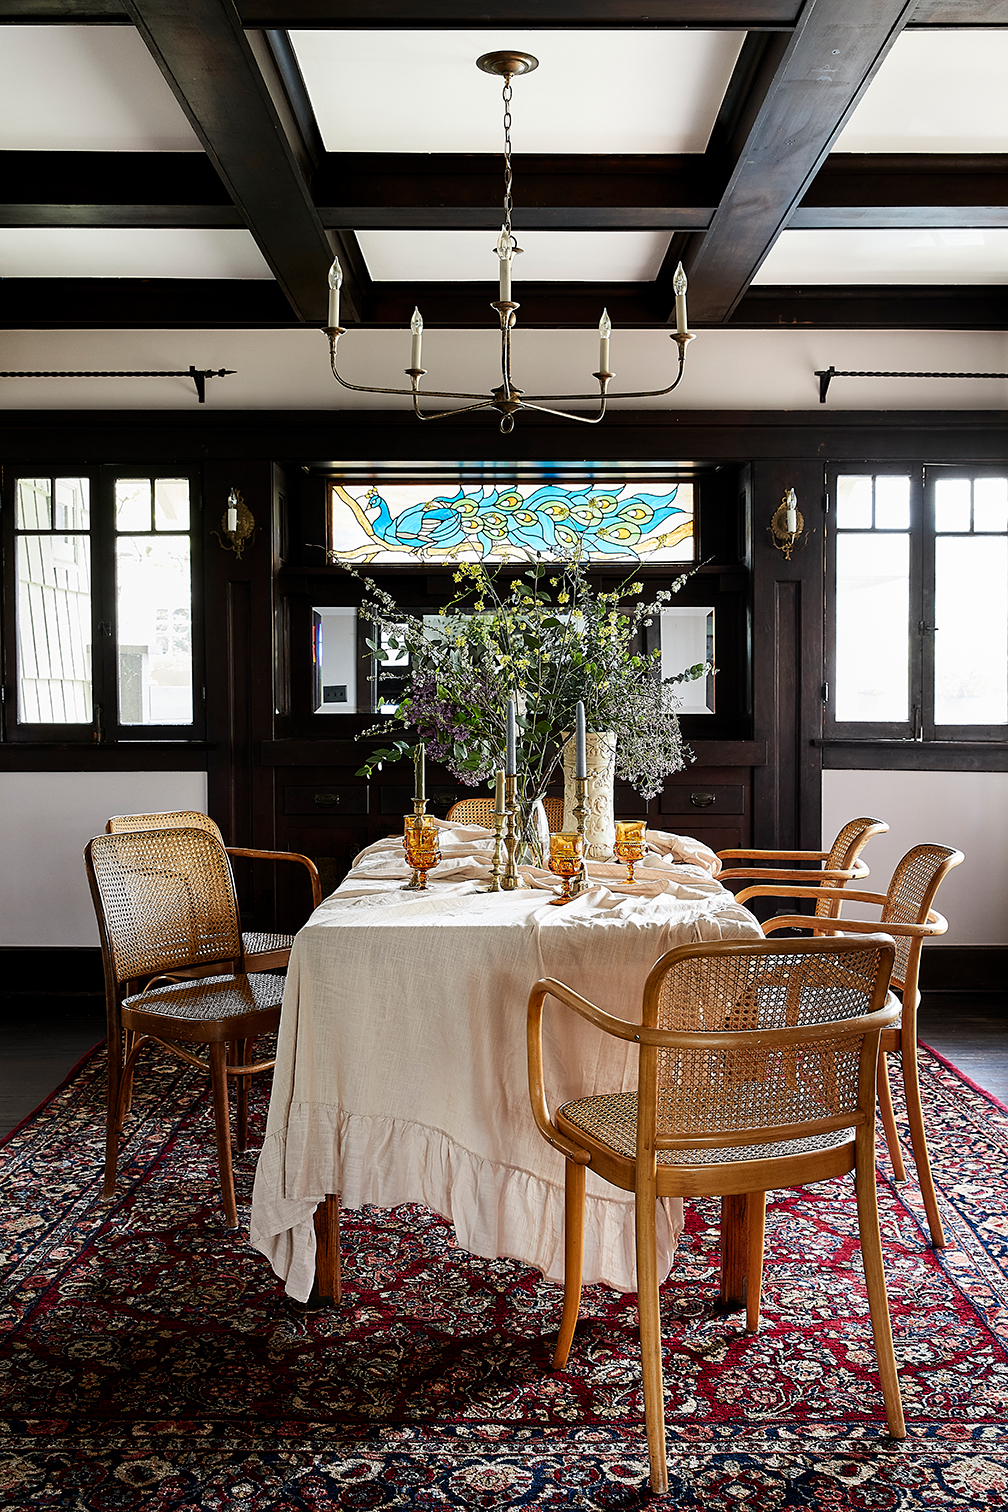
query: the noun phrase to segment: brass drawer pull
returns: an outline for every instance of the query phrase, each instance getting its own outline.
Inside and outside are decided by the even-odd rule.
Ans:
[[[701,792],[697,791],[690,794],[690,802],[695,807],[703,809],[707,808],[715,803],[715,794],[711,792]]]
[[[314,796],[314,802],[319,808],[330,809],[338,806],[340,799],[338,794],[317,792]]]

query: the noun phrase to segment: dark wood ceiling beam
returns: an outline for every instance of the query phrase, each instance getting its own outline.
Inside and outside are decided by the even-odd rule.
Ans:
[[[506,0],[502,3],[475,3],[471,0],[425,0],[421,6],[414,0],[239,0],[239,11],[247,28],[381,29],[431,29],[518,26],[548,28],[666,28],[769,29],[788,28],[796,18],[802,0]]]
[[[790,229],[918,227],[924,228],[1008,226],[1008,154],[861,154],[833,153],[826,160],[788,224]]]
[[[823,329],[958,330],[1008,330],[1008,286],[930,286],[856,285],[848,286],[796,287],[760,285],[751,287],[737,305],[727,325],[731,328],[762,329],[787,328]]]
[[[1008,26],[1008,0],[919,0],[910,25],[914,27],[937,26],[941,27],[960,26]]]
[[[51,278],[7,279],[0,279],[0,329],[192,329],[292,327],[298,324],[284,295],[272,280],[251,280]]]
[[[704,156],[552,155],[528,154],[514,158],[515,192],[514,223],[517,229],[702,229],[708,225],[724,184],[713,180]],[[314,178],[315,197],[322,223],[328,227],[427,229],[498,229],[502,220],[503,173],[500,155],[402,154],[327,154],[318,165]]]
[[[590,329],[597,326],[603,307],[607,307],[615,330],[665,325],[665,312],[651,285],[630,284],[622,285],[561,284],[552,283],[522,284],[515,292],[520,304],[515,342],[517,351],[522,329]],[[366,326],[408,329],[414,306],[420,307],[427,328],[455,329],[492,328],[498,319],[490,304],[500,295],[496,284],[427,284],[380,282],[372,284],[365,309]]]
[[[285,84],[264,38],[249,39],[230,0],[126,0],[134,22],[191,123],[216,170],[299,320],[323,325],[327,306],[326,278],[334,251],[312,201],[306,170],[310,168],[310,146],[298,135],[296,118],[287,101]],[[360,318],[361,293],[352,259],[346,256],[343,304],[348,319]]]
[[[141,152],[136,153],[0,151],[0,176],[5,202],[0,205],[0,226],[243,227],[245,223],[231,201],[208,159],[203,153]]]
[[[690,315],[699,325],[726,322],[780,233],[789,222],[837,136],[915,8],[911,0],[807,0],[772,78],[761,78],[762,99],[708,232],[691,238],[681,253],[691,283]]]

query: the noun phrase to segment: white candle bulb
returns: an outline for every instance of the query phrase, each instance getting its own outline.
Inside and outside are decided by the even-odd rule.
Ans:
[[[794,488],[790,488],[784,497],[785,511],[785,528],[787,533],[792,536],[796,535],[798,530],[797,509],[797,502]]]
[[[227,513],[227,531],[232,534],[236,533],[238,516],[237,509],[237,495],[236,490],[232,489],[229,495]]]
[[[500,302],[510,302],[511,294],[512,239],[504,226],[498,239],[496,250],[499,261],[500,277]]]
[[[421,353],[423,326],[423,320],[418,308],[415,307],[411,321],[411,352],[410,365],[411,369],[419,370],[422,366]]]
[[[576,708],[575,746],[575,778],[587,778],[585,709],[582,701],[578,701]]]
[[[608,373],[609,369],[609,355],[611,328],[611,321],[605,308],[598,326],[600,339],[599,356],[599,372]]]
[[[676,269],[673,281],[673,288],[675,295],[675,305],[677,330],[678,335],[686,334],[688,330],[686,298],[687,286],[687,278],[680,260]]]
[[[328,275],[329,297],[328,320],[328,327],[334,328],[339,326],[340,289],[343,281],[343,272],[338,257],[335,257]]]

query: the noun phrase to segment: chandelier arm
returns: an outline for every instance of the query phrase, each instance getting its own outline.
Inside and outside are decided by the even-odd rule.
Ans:
[[[601,406],[597,415],[591,416],[580,415],[575,412],[557,410],[522,399],[521,409],[529,409],[548,414],[561,419],[570,420],[590,425],[598,424],[604,417],[606,410],[606,403],[604,397]]]
[[[448,418],[477,410],[494,407],[494,400],[486,399],[481,402],[439,412],[429,412],[425,413],[420,410],[418,402],[420,395],[414,395],[414,412],[417,418],[424,421]],[[470,397],[468,396],[455,396],[459,397]]]
[[[344,379],[333,364],[332,371],[334,376],[344,388],[358,392],[414,397],[414,389],[377,387],[356,384]],[[467,392],[439,391],[422,391],[422,397],[455,398],[469,400],[482,399],[483,396]],[[487,407],[493,402],[487,398],[480,407]]]
[[[651,391],[636,391],[616,392],[606,389],[607,397],[611,399],[632,399],[661,397],[675,391],[684,376],[685,350],[680,351],[678,371],[672,383],[663,389]],[[528,400],[522,400],[527,405],[530,401],[548,400],[552,402],[568,402],[573,400],[597,398],[595,394],[553,394],[531,395]]]

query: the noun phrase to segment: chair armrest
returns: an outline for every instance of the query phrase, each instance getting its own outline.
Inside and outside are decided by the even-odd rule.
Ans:
[[[717,880],[751,878],[758,878],[765,881],[803,881],[810,886],[817,886],[825,881],[844,882],[868,874],[867,867],[862,867],[860,871],[855,867],[844,870],[790,870],[774,868],[752,867],[735,867],[720,871]]]
[[[851,933],[881,933],[897,937],[923,938],[943,934],[947,929],[947,921],[930,909],[928,923],[901,923],[894,921],[873,922],[848,919],[819,918],[806,915],[780,916],[768,921],[762,927],[765,935],[784,928],[811,929],[818,933],[846,934]]]
[[[760,884],[742,889],[735,897],[737,902],[743,902],[750,897],[757,896],[796,898],[815,901],[823,899],[833,903],[850,901],[874,903],[881,907],[886,901],[885,895],[871,893],[844,888],[794,887],[790,888]]]
[[[727,858],[781,860],[823,860],[828,859],[829,852],[805,850],[779,850],[744,848],[729,848],[717,852],[719,859],[723,860]]]
[[[321,885],[317,868],[310,858],[299,853],[272,851],[241,847],[226,847],[226,853],[231,857],[277,861],[288,861],[300,864],[308,869],[312,887],[313,907],[318,907],[321,901]]]

